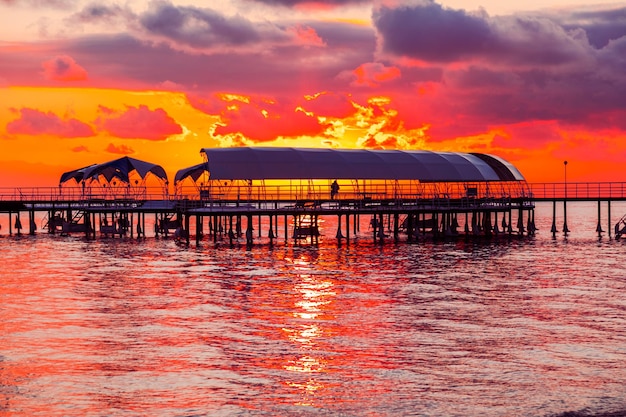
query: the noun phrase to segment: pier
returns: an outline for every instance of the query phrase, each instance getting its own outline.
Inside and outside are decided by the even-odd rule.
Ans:
[[[487,154],[440,153],[421,151],[387,151],[285,148],[202,148],[204,162],[178,171],[171,186],[163,167],[128,157],[63,173],[58,187],[0,189],[0,224],[4,213],[9,235],[33,234],[43,231],[51,234],[82,235],[89,240],[99,237],[171,237],[186,243],[204,241],[235,243],[243,241],[250,246],[263,240],[272,245],[279,239],[296,244],[319,241],[321,220],[333,216],[336,220],[336,240],[349,242],[360,230],[363,218],[368,222],[368,232],[375,243],[461,237],[527,236],[535,233],[535,203],[541,201],[553,202],[552,234],[569,232],[566,204],[577,201],[598,201],[597,233],[602,234],[602,205],[607,204],[606,225],[609,234],[622,235],[611,224],[611,201],[626,201],[626,183],[528,183],[515,167],[502,159]],[[557,225],[556,208],[563,205],[563,225]]]
[[[204,148],[199,151],[205,162],[177,171],[172,188],[165,172],[159,165],[126,157],[100,164],[95,164],[62,174],[58,188],[20,188],[0,194],[0,211],[9,214],[9,234],[36,233],[36,213],[44,213],[40,227],[49,233],[82,234],[87,238],[123,236],[143,238],[150,226],[155,237],[172,237],[187,242],[211,239],[216,243],[225,239],[231,244],[243,238],[249,247],[266,235],[271,246],[282,232],[285,241],[310,241],[316,243],[320,235],[320,218],[336,215],[337,222],[336,239],[348,241],[360,228],[362,217],[367,216],[373,242],[382,243],[388,240],[412,242],[427,236],[434,238],[461,236],[525,235],[534,233],[534,201],[524,177],[513,165],[495,156],[476,153],[287,148]]]
[[[533,233],[533,203],[529,198],[476,198],[459,186],[456,191],[449,187],[446,193],[392,195],[374,186],[368,192],[342,191],[332,199],[322,195],[331,194],[320,185],[314,194],[301,195],[295,190],[284,189],[269,193],[266,187],[254,186],[241,189],[237,186],[229,191],[236,197],[223,194],[216,198],[208,193],[172,195],[149,193],[122,195],[81,195],[81,188],[22,188],[11,190],[0,190],[0,213],[7,217],[0,224],[8,225],[9,234],[34,234],[38,231],[50,233],[82,235],[92,240],[99,236],[116,237],[146,237],[146,231],[151,228],[151,235],[198,241],[204,239],[233,241],[244,237],[247,245],[254,244],[255,237],[266,236],[271,242],[280,238],[300,242],[307,239],[314,242],[319,236],[318,222],[321,217],[336,216],[338,225],[336,239],[348,241],[359,230],[361,217],[368,217],[373,241],[383,243],[385,239],[415,241],[424,236],[438,237]],[[41,219],[38,225],[35,218]]]
[[[556,209],[574,202],[598,202],[596,232],[613,234],[611,202],[626,201],[626,183],[531,183],[527,183],[524,195],[514,198],[497,195],[478,197],[479,190],[464,184],[447,184],[445,192],[435,185],[424,186],[398,194],[382,185],[367,184],[367,191],[347,188],[344,183],[339,193],[330,198],[330,185],[309,186],[304,191],[301,184],[279,186],[230,184],[196,190],[183,189],[176,193],[170,193],[160,188],[125,189],[98,194],[85,194],[82,187],[49,187],[0,189],[0,224],[9,235],[44,233],[78,235],[94,240],[97,236],[143,238],[147,236],[175,238],[187,242],[205,240],[233,244],[240,240],[251,246],[262,238],[272,244],[279,240],[297,243],[316,242],[319,236],[319,218],[335,215],[337,222],[336,239],[348,242],[359,231],[362,216],[369,222],[368,232],[374,242],[399,241],[415,242],[425,238],[484,237],[503,235],[533,235],[535,202],[551,202],[553,206],[553,226],[550,233],[569,233],[566,216],[561,224],[557,224]]]

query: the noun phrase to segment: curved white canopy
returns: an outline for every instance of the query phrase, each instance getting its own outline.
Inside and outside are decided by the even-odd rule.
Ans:
[[[202,148],[201,153],[205,158],[211,179],[221,180],[250,179],[254,180],[273,179],[345,179],[392,180],[418,180],[422,182],[510,181],[524,181],[524,177],[514,166],[500,158],[488,154],[420,151],[343,149],[329,149],[274,147],[241,147],[239,148]],[[183,169],[176,176],[177,181],[185,178]]]

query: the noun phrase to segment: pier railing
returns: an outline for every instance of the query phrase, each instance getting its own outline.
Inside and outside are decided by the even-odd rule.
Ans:
[[[564,200],[562,199],[587,201],[594,200],[626,200],[626,182],[569,182],[567,183],[562,182],[558,183],[528,183],[532,198],[535,200]]]
[[[568,199],[573,201],[610,200],[626,200],[626,182],[510,183],[415,183],[408,184],[369,184],[365,186],[352,184],[343,184],[334,200],[432,200],[476,198],[497,199],[520,198],[539,201]],[[149,201],[162,200],[176,201],[181,200],[219,202],[238,202],[324,200],[331,200],[329,185],[261,185],[248,186],[184,187],[171,192],[161,187],[122,187],[93,190],[77,187],[30,187],[0,188],[0,201],[40,202],[98,200],[110,201],[119,200]]]
[[[25,202],[54,201],[135,200],[168,200],[172,201],[183,200],[219,202],[257,202],[266,201],[289,202],[312,200],[318,201],[337,200],[364,200],[368,201],[397,200],[449,200],[482,198],[493,199],[528,198],[530,194],[526,185],[518,182],[470,183],[430,183],[408,182],[363,183],[354,181],[343,183],[337,195],[331,195],[330,184],[308,184],[304,182],[295,184],[271,185],[264,184],[246,185],[233,185],[229,183],[217,183],[210,186],[199,186],[178,187],[173,194],[161,187],[112,187],[84,188],[79,186],[73,187],[34,187],[0,188],[0,201],[20,201]]]

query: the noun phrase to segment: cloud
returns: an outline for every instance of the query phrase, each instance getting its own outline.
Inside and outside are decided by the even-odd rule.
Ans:
[[[388,82],[401,77],[401,72],[399,68],[395,67],[388,67],[381,63],[366,63],[361,65],[353,71],[341,73],[340,77],[351,79],[350,85],[360,87],[378,87],[383,83]]]
[[[271,6],[276,6],[288,8],[311,9],[325,9],[336,8],[355,5],[368,5],[372,3],[372,0],[246,0],[251,3],[259,3]]]
[[[31,135],[35,136],[44,135],[48,135],[66,138],[73,138],[94,136],[94,132],[91,126],[76,119],[63,119],[51,112],[43,112],[35,109],[27,108],[23,108],[19,110],[20,117],[8,123],[6,127],[7,133],[14,135]]]
[[[504,126],[499,129],[500,133],[493,138],[493,146],[504,148],[540,149],[544,147],[546,143],[551,142],[556,143],[563,142],[562,127],[557,123],[553,121],[545,121],[541,122],[526,122]]]
[[[82,145],[80,146],[78,146],[71,149],[72,152],[80,153],[81,152],[89,152],[88,148],[86,146]]]
[[[127,107],[125,111],[120,112],[101,106],[99,109],[101,115],[97,122],[99,126],[113,136],[121,138],[131,138],[144,139],[156,141],[166,140],[169,136],[182,133],[182,129],[180,125],[161,108],[150,110],[146,105],[141,105],[137,107]]]
[[[324,92],[309,96],[306,96],[304,101],[300,105],[305,111],[310,112],[318,116],[342,119],[349,117],[354,114],[356,110],[349,96],[347,95],[330,92]]]
[[[5,4],[11,6],[39,7],[48,7],[52,8],[65,9],[69,8],[77,2],[74,0],[0,0],[0,4]]]
[[[379,37],[377,57],[387,65],[398,67],[402,72],[401,80],[412,80],[413,87],[403,92],[394,87],[403,85],[399,80],[384,86],[407,130],[428,126],[428,141],[435,146],[454,139],[484,136],[494,127],[511,126],[494,144],[519,147],[519,142],[527,142],[530,148],[539,149],[547,143],[553,143],[563,130],[604,127],[625,130],[624,111],[626,104],[626,28],[623,8],[609,8],[574,12],[563,8],[558,15],[549,13],[489,17],[485,12],[472,13],[446,8],[432,1],[425,1],[417,4],[394,7],[384,6],[375,9],[373,20]],[[551,126],[559,126],[559,131],[554,135]],[[534,124],[538,124],[536,130],[529,128]]]
[[[87,71],[75,62],[74,59],[66,55],[61,55],[43,63],[44,75],[47,79],[57,81],[83,81],[88,78]]]
[[[105,151],[109,153],[116,154],[127,155],[134,154],[135,152],[132,148],[127,145],[123,144],[119,145],[115,145],[111,143],[106,147]]]
[[[242,17],[236,17],[229,19],[217,11],[192,7],[177,7],[166,1],[158,1],[153,3],[151,9],[138,19],[143,28],[152,34],[159,35],[185,45],[196,47],[206,47],[213,46],[217,43],[224,45],[240,45],[258,42],[260,38],[257,27]]]
[[[303,46],[322,47],[325,43],[311,26],[301,23],[274,24],[269,21],[251,21],[239,14],[230,17],[217,9],[175,5],[166,0],[151,1],[149,9],[137,14],[129,8],[116,5],[90,4],[67,19],[67,23],[77,25],[91,24],[108,26],[122,24],[126,30],[139,39],[156,44],[166,43],[170,48],[193,53],[214,53],[220,51],[244,53],[257,53],[287,46]]]
[[[176,6],[166,1],[154,1],[150,9],[138,18],[138,24],[145,35],[152,36],[161,41],[166,41],[171,47],[198,51],[237,50],[246,52],[253,51],[258,52],[260,46],[264,44],[266,48],[270,48],[274,45],[299,44],[303,41],[302,33],[297,30],[278,26],[269,22],[252,22],[239,15],[227,16],[222,13],[212,9],[186,6]],[[318,39],[308,36],[315,43],[319,43]]]
[[[92,3],[87,5],[80,11],[72,16],[73,22],[92,23],[109,22],[116,21],[120,18],[124,17],[128,18],[134,16],[131,10],[115,4],[100,4]]]
[[[253,101],[246,103],[242,102],[236,103],[231,103],[221,116],[222,122],[213,130],[216,136],[239,134],[254,142],[270,142],[280,137],[293,138],[309,135],[310,136],[321,135],[330,125],[326,123],[321,123],[315,115],[308,114],[304,111],[287,105],[281,105],[275,102],[261,101]]]
[[[291,33],[295,42],[305,46],[325,46],[324,42],[319,36],[313,28],[300,25],[295,25],[295,26],[287,28],[287,33]]]
[[[431,0],[427,0],[415,6],[403,6],[394,8],[383,5],[374,11],[373,18],[374,23],[381,37],[383,51],[393,55],[406,56],[427,61],[453,61],[485,50],[488,46],[491,33],[489,26],[483,17],[470,15],[462,10],[445,9],[440,5]]]
[[[488,60],[493,64],[504,65],[514,64],[527,66],[533,64],[545,66],[550,65],[560,65],[573,62],[590,51],[586,38],[576,31],[568,31],[553,20],[544,17],[520,16],[489,17],[486,13],[469,13],[463,10],[445,8],[431,0],[426,0],[417,5],[396,7],[381,6],[374,11],[373,20],[380,37],[380,47],[383,54],[433,63],[452,63],[456,62]]]
[[[619,39],[626,36],[626,7],[615,7],[617,8],[599,9],[590,9],[552,15],[550,17],[561,24],[565,30],[570,31],[581,29],[585,32],[587,38],[592,46],[597,49],[601,49],[608,45],[610,41]]]
[[[376,44],[373,28],[345,22],[308,22],[297,27],[312,35],[311,39],[296,38],[295,25],[286,26],[285,31],[290,41],[286,43],[275,43],[264,41],[243,47],[250,53],[241,53],[244,49],[228,51],[216,44],[214,50],[183,48],[170,42],[149,42],[150,37],[129,26],[127,33],[91,35],[52,41],[27,43],[11,48],[0,48],[0,74],[12,85],[50,85],[58,82],[33,76],[33,68],[50,59],[50,50],[62,50],[90,71],[85,85],[119,89],[161,89],[164,82],[180,91],[208,94],[227,91],[243,92],[251,94],[293,95],[313,94],[317,92],[344,89],[347,85],[346,81],[337,78],[337,74],[372,60],[372,51]],[[325,46],[317,46],[321,40]]]

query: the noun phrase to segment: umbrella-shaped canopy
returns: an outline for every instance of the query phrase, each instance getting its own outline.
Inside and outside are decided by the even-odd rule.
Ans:
[[[159,179],[163,181],[167,181],[167,175],[165,171],[161,166],[151,163],[128,157],[124,157],[119,159],[100,164],[96,164],[92,165],[62,174],[60,181],[61,184],[69,180],[74,179],[78,182],[82,181],[86,182],[96,180],[101,176],[109,182],[115,178],[123,182],[129,182],[129,174],[134,171],[143,179],[150,173],[154,175]]]

